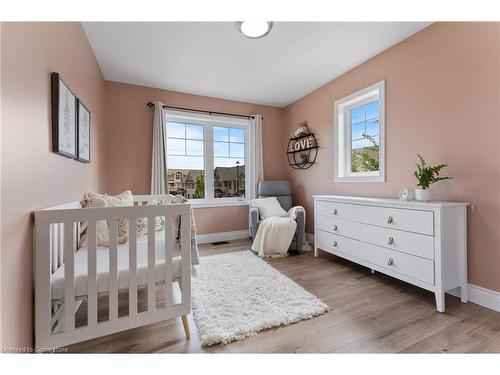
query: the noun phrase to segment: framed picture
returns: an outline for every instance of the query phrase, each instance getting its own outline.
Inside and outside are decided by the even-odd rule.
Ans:
[[[91,118],[90,113],[87,107],[83,104],[81,100],[77,99],[77,147],[78,153],[77,158],[78,160],[86,163],[90,163],[90,134]]]
[[[71,158],[77,158],[76,122],[76,97],[67,84],[62,79],[58,73],[52,73],[51,77],[52,105],[52,151]]]

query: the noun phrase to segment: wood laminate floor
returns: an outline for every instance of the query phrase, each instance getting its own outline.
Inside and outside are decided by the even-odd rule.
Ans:
[[[446,295],[446,314],[436,313],[434,294],[379,273],[371,274],[369,269],[323,252],[316,259],[311,252],[304,252],[298,255],[269,260],[271,265],[331,306],[328,314],[285,327],[268,329],[253,337],[221,346],[201,347],[193,318],[189,318],[192,335],[190,340],[185,339],[180,318],[131,330],[73,345],[68,348],[70,352],[101,353],[187,353],[196,352],[219,353],[369,353],[460,353],[475,352],[500,353],[500,313],[470,303],[462,304],[458,298]],[[238,240],[225,245],[214,246],[209,244],[200,246],[201,256],[248,249],[251,243],[247,240]],[[104,303],[99,309],[107,310]]]

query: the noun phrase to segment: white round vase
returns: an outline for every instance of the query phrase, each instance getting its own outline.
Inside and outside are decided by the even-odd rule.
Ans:
[[[430,202],[432,199],[432,191],[429,189],[422,189],[419,188],[415,189],[415,198],[417,201],[424,202]]]

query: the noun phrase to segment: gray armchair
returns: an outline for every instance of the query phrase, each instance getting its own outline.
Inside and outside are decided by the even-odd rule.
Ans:
[[[292,198],[290,185],[288,181],[264,181],[259,183],[258,190],[258,198],[276,197],[284,211],[289,211],[292,207]],[[301,250],[304,241],[305,229],[305,212],[303,208],[299,208],[296,212],[296,218],[297,226],[295,234],[291,244],[289,250]],[[252,239],[254,239],[261,221],[258,208],[252,207],[250,209],[250,227]]]

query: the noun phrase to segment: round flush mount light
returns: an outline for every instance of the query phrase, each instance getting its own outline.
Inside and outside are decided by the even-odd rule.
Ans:
[[[261,38],[269,34],[273,26],[273,22],[265,21],[236,21],[236,26],[241,33],[246,37],[252,39],[256,39]]]

